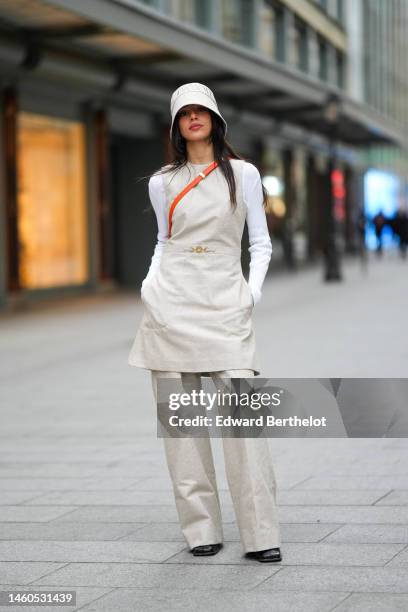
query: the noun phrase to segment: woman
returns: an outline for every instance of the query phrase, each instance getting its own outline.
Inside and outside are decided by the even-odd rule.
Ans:
[[[217,382],[226,377],[252,377],[260,374],[251,317],[253,307],[259,301],[272,250],[264,208],[266,193],[256,167],[240,158],[225,140],[227,125],[219,110],[212,91],[201,83],[188,83],[178,88],[172,95],[170,137],[174,152],[174,162],[154,174],[149,181],[149,194],[158,222],[158,239],[148,273],[142,284],[141,295],[145,311],[129,356],[128,364],[151,370],[153,392],[157,403],[157,383],[159,378],[179,378],[183,384],[199,387],[203,374]],[[266,438],[223,438],[226,472],[244,552],[249,556],[263,562],[280,561],[280,532],[275,497],[276,483]],[[164,438],[165,453],[173,486],[181,528],[193,555],[214,555],[221,549],[223,537],[220,507],[211,447],[209,438]],[[249,281],[244,280],[241,265],[241,242],[245,221],[248,226],[251,259]],[[199,182],[179,200],[174,200],[196,176]]]

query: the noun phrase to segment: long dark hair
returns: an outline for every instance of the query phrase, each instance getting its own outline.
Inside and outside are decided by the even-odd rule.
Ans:
[[[209,108],[212,120],[212,129],[210,135],[210,139],[213,145],[214,157],[227,182],[229,189],[231,204],[234,210],[237,206],[236,195],[236,184],[232,166],[228,158],[237,159],[245,159],[234,151],[232,147],[225,137],[224,130],[224,125],[220,117]],[[181,134],[179,127],[179,115],[176,115],[173,125],[170,141],[170,151],[171,161],[168,165],[161,168],[152,174],[177,171],[181,168],[187,166],[187,145],[186,140]],[[263,203],[264,209],[267,205],[268,201],[268,192],[262,183]]]

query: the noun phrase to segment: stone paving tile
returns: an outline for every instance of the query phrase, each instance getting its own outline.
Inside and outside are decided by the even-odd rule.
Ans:
[[[349,593],[298,593],[287,591],[274,591],[273,596],[269,593],[252,591],[246,592],[217,591],[216,593],[196,593],[188,591],[173,590],[169,599],[169,591],[161,589],[116,589],[93,604],[86,605],[81,611],[86,612],[129,612],[130,610],[148,612],[154,612],[169,609],[173,612],[185,612],[189,610],[196,612],[248,612],[254,610],[269,610],[276,612],[330,612],[335,606],[348,597]]]
[[[123,491],[116,491],[113,495],[111,491],[89,491],[85,492],[71,491],[44,494],[28,501],[25,505],[64,505],[93,506],[106,505],[111,506],[124,505],[122,506],[137,505],[145,506],[152,505],[171,505],[174,501],[174,496],[172,492],[158,491],[151,492]]]
[[[145,524],[131,523],[77,523],[70,522],[62,523],[30,523],[0,523],[0,540],[19,540],[34,541],[38,540],[65,541],[115,541],[135,532]],[[146,537],[141,539],[146,541]]]
[[[323,591],[339,591],[388,593],[408,593],[408,568],[395,566],[379,567],[326,567],[322,566],[310,567],[305,566],[301,567],[283,567],[278,574],[263,582],[257,589],[272,592],[276,590],[283,590],[304,592]]]
[[[160,588],[168,589],[170,593],[186,587],[194,591],[235,590],[245,590],[255,587],[277,572],[280,568],[275,568],[261,566],[253,567],[234,565],[219,566],[169,565],[160,563],[155,564],[99,563],[71,563],[63,568],[41,579],[35,580],[35,585],[49,584],[60,586],[71,584],[80,586],[129,587]]]
[[[357,470],[360,476],[386,476],[391,473],[397,476],[406,476],[406,464],[403,462],[396,464],[392,461],[381,460],[380,458],[375,461],[358,461],[358,468],[354,461],[349,465],[342,465],[335,470],[335,474],[332,466],[322,466],[319,470],[320,475],[330,474],[336,476],[350,476],[355,475]]]
[[[294,474],[288,475],[280,474],[275,467],[275,476],[277,484],[277,490],[282,492],[291,490],[297,487],[301,483],[310,477],[311,469],[307,470],[307,474],[293,473]]]
[[[24,478],[0,478],[0,491],[42,491],[47,492],[60,490],[93,491],[110,490],[108,491],[124,490],[138,482],[137,478],[106,478],[102,479],[99,477],[85,478],[33,478],[28,479]]]
[[[60,450],[67,452],[69,449],[73,452],[96,452],[106,449],[102,441],[95,436],[88,438],[83,438],[79,435],[75,437],[71,437],[64,435],[50,437],[38,435],[34,438],[25,436],[20,436],[15,432],[11,441],[7,436],[0,434],[0,443],[1,445],[0,456],[9,453],[19,457],[23,454],[28,453],[39,454],[48,452],[54,453]]]
[[[314,505],[343,505],[347,506],[360,505],[370,505],[374,503],[389,492],[389,489],[340,491],[336,490],[301,490],[295,489],[288,491],[278,491],[277,496],[277,503],[280,505],[303,505],[307,506]]]
[[[0,541],[0,561],[25,561],[82,562],[93,563],[97,562],[140,563],[161,562],[166,560],[181,551],[185,545],[177,542],[141,542],[135,543],[122,541],[106,542],[80,541],[81,542],[53,541],[11,541]]]
[[[117,491],[115,490],[126,491],[131,487],[137,484],[138,480],[137,478],[127,477],[105,478],[101,478],[98,476],[90,482],[86,486],[82,487],[82,490],[93,491]],[[76,487],[71,487],[74,488],[76,491]]]
[[[67,563],[37,562],[4,562],[0,561],[0,583],[3,584],[14,583],[23,584],[27,584],[37,579],[40,579],[48,574],[65,566]]]
[[[61,464],[54,463],[23,465],[18,467],[2,468],[0,465],[0,478],[24,478],[47,477],[53,478],[66,477],[84,477],[99,476],[101,471],[106,467],[100,463],[84,463]]]
[[[151,463],[141,463],[138,467],[132,468],[126,468],[119,467],[111,468],[108,470],[102,470],[94,476],[102,480],[106,478],[112,479],[117,478],[133,478],[135,481],[140,479],[143,474],[150,473],[152,477],[159,476],[167,469],[167,465],[161,465],[157,462],[152,461]]]
[[[108,489],[105,491],[79,491],[73,490],[60,492],[44,492],[36,496],[31,494],[30,498],[26,503],[22,500],[23,505],[75,505],[79,506],[118,505],[174,505],[174,495],[172,490],[156,491],[116,491],[113,496],[112,492]],[[229,491],[220,491],[220,501],[222,506],[232,506],[232,500]]]
[[[90,485],[96,482],[95,478],[60,478],[62,479],[52,478],[0,478],[0,491],[9,491],[13,490],[20,491],[43,491],[47,492],[51,490],[87,490]]]
[[[342,601],[335,609],[336,612],[406,612],[408,609],[408,594],[394,594],[372,593],[368,594],[352,593],[351,595]]]
[[[0,506],[0,522],[24,522],[31,521],[46,522],[67,515],[71,512],[76,509],[74,506],[59,506],[61,507],[47,506],[36,507],[9,505],[11,506]]]
[[[164,453],[162,452],[158,452],[147,457],[143,452],[139,455],[133,455],[127,460],[116,461],[114,465],[106,465],[104,469],[106,474],[117,474],[121,473],[125,476],[131,477],[136,473],[137,477],[141,478],[151,472],[146,472],[143,470],[147,467],[155,468],[156,467],[162,467],[167,469]],[[164,473],[159,471],[159,475]]]
[[[384,506],[388,505],[395,506],[408,506],[408,489],[404,490],[395,490],[391,492],[385,497],[379,500],[376,504],[378,506]]]
[[[28,501],[32,500],[39,496],[38,492],[32,491],[2,491],[0,498],[0,506],[7,505],[14,505],[22,503]]]
[[[404,549],[397,554],[394,558],[387,563],[387,568],[388,566],[401,565],[405,565],[408,569],[408,545],[405,545]]]
[[[134,532],[124,536],[119,540],[130,542],[146,541],[157,542],[181,542],[185,543],[186,541],[182,533],[178,522],[165,522],[161,523],[140,523],[138,528]],[[227,532],[227,528],[230,528],[234,538],[239,538],[238,530],[235,524],[231,523],[223,523],[224,537]]]
[[[383,450],[388,452],[389,448],[392,451],[400,451],[400,450],[404,451],[408,454],[408,444],[407,439],[403,438],[397,438],[389,440],[385,439],[384,438],[383,445]]]
[[[178,516],[174,505],[168,506],[93,506],[80,508],[54,521],[55,524],[60,521],[77,522],[91,522],[89,521],[102,522],[126,523],[133,522],[148,522],[152,523],[157,522],[178,522]],[[224,522],[233,522],[235,518],[232,508],[222,508],[222,515]],[[55,507],[58,508],[68,508],[67,507]],[[29,508],[31,511],[35,508]]]
[[[404,507],[378,506],[355,507],[345,506],[322,506],[279,506],[279,512],[280,520],[289,523],[307,522],[354,523],[363,523],[406,524],[408,521],[408,508]]]
[[[85,587],[64,587],[65,591],[76,591],[76,606],[65,605],[59,608],[67,612],[72,612],[112,592],[111,588]],[[14,612],[54,612],[58,609],[55,605],[51,606],[41,605],[42,606],[28,605],[0,606],[0,611],[9,612],[11,610]],[[55,587],[40,586],[41,588],[18,584],[0,584],[0,591],[12,591],[39,592],[56,591]]]
[[[57,475],[68,477],[82,476],[92,476],[105,469],[110,457],[99,457],[94,453],[61,453],[57,450],[49,453],[41,452],[35,453],[15,450],[14,453],[1,451],[0,456],[1,461],[7,464],[20,462],[20,465],[15,467],[5,467],[0,470],[0,476],[4,478],[14,478],[25,475],[36,477]],[[112,459],[118,459],[114,455]],[[32,464],[31,470],[30,463]]]
[[[342,526],[338,524],[281,524],[281,528],[282,542],[317,542],[340,527]],[[121,540],[128,541],[185,541],[178,523],[153,523],[149,524],[143,524],[135,532],[121,538]],[[224,542],[235,542],[240,540],[239,532],[236,523],[223,523]]]
[[[14,452],[33,453],[50,451],[55,451],[59,449],[70,448],[76,450],[82,450],[91,451],[105,448],[103,445],[103,440],[94,435],[87,438],[80,435],[71,437],[61,432],[51,437],[46,435],[37,434],[34,438],[28,435],[20,435],[18,430],[15,431],[12,440],[1,431],[0,436],[1,449],[0,453]],[[42,396],[45,401],[47,396],[43,392]],[[12,385],[9,387],[4,387],[12,389],[16,387]]]
[[[134,480],[138,480],[145,474],[150,474],[153,476],[160,476],[167,469],[167,465],[161,461],[159,456],[155,460],[153,457],[150,459],[145,459],[138,461],[136,465],[128,465],[111,467],[107,471],[106,467],[101,467],[94,475],[95,477],[104,478],[105,476],[111,478],[134,478]]]
[[[276,562],[281,566],[305,565],[346,566],[382,566],[404,549],[404,545],[394,544],[362,544],[358,545],[344,544],[306,543],[282,543],[281,549],[282,555],[282,562]],[[226,544],[218,554],[207,558],[203,557],[195,557],[186,549],[167,560],[166,564],[179,563],[201,564],[205,563],[214,564],[242,564],[249,565],[258,564],[258,562],[244,557],[241,545],[235,542]]]
[[[388,490],[395,489],[408,489],[408,474],[402,475],[396,475],[392,473],[381,476],[372,475],[368,476],[363,476],[354,474],[349,476],[337,476],[333,475],[319,476],[314,476],[295,486],[297,490],[304,489],[327,489],[342,490],[346,491],[351,490],[359,490],[382,489]],[[358,465],[354,468],[358,471]]]
[[[362,543],[408,543],[408,523],[403,525],[371,524],[367,525],[359,524],[344,525],[329,535],[324,540],[325,542]]]

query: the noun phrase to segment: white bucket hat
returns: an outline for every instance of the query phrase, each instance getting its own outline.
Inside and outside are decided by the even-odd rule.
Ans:
[[[227,123],[219,111],[214,95],[211,89],[200,83],[188,83],[181,86],[174,91],[171,97],[170,107],[171,113],[171,119],[170,136],[171,134],[175,118],[179,110],[184,106],[190,104],[199,104],[208,108],[216,113],[222,120],[224,124],[224,137],[227,132]]]

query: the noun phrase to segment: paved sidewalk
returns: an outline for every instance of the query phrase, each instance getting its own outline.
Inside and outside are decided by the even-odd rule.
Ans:
[[[216,557],[194,558],[188,553],[179,528],[161,442],[156,437],[154,407],[149,372],[127,366],[127,355],[142,312],[135,293],[78,298],[0,317],[1,348],[0,513],[0,590],[77,590],[77,606],[62,609],[90,611],[243,611],[259,610],[324,612],[408,610],[408,441],[404,439],[271,439],[270,444],[279,489],[278,498],[282,530],[282,564],[261,564],[243,557],[225,476],[220,440],[212,440],[223,509],[225,547]],[[407,264],[393,254],[382,261],[372,260],[366,275],[355,260],[345,264],[343,284],[324,285],[320,267],[291,275],[271,275],[265,283],[263,298],[253,315],[264,377],[406,377],[408,370],[406,315],[408,301]],[[3,609],[34,610],[38,608],[15,607]],[[56,607],[37,607],[43,612]]]

